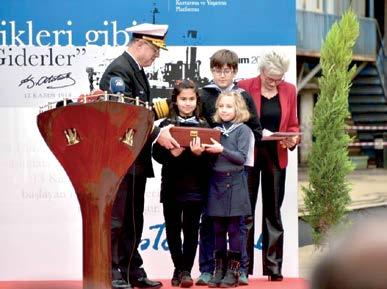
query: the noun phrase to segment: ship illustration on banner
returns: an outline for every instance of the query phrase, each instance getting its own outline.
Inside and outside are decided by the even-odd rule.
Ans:
[[[176,61],[164,63],[164,66],[159,64],[153,63],[151,67],[145,69],[147,77],[149,81],[151,89],[151,96],[154,97],[169,98],[171,94],[171,91],[177,80],[186,79],[193,80],[200,88],[206,85],[210,82],[208,78],[201,75],[201,65],[202,61],[198,59],[198,47],[190,44],[197,43],[198,37],[198,31],[188,29],[187,34],[182,36],[187,44],[185,48],[185,59],[180,59]],[[96,69],[92,68],[95,78],[92,78],[92,82],[93,86],[98,87],[100,78],[108,65],[115,58],[105,58],[102,64],[101,62]],[[156,24],[156,14],[160,13],[154,1],[152,11],[152,23]]]
[[[186,46],[185,61],[179,60],[175,62],[171,62],[165,63],[164,67],[160,69],[154,67],[147,74],[150,83],[151,89],[151,95],[161,97],[170,97],[170,91],[173,87],[177,80],[186,79],[190,79],[197,83],[198,87],[203,87],[209,83],[209,79],[206,77],[202,77],[200,72],[201,66],[201,61],[197,59],[197,47],[193,46]],[[189,30],[187,33],[188,38],[193,38],[194,40],[197,36],[197,31]]]

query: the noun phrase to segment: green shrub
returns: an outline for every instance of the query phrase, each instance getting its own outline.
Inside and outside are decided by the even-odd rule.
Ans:
[[[348,157],[348,145],[351,140],[345,129],[345,120],[349,116],[348,105],[348,95],[351,84],[351,80],[356,70],[355,66],[349,69],[352,58],[352,49],[359,34],[359,24],[354,13],[350,10],[343,14],[341,20],[333,25],[328,33],[321,49],[320,63],[322,68],[322,75],[319,79],[320,92],[314,111],[312,132],[315,139],[308,159],[309,171],[309,185],[302,188],[305,193],[305,205],[308,212],[306,219],[313,229],[313,238],[316,245],[320,245],[325,233],[333,226],[339,224],[345,215],[347,206],[350,202],[350,185],[347,180],[347,174],[354,169]]]

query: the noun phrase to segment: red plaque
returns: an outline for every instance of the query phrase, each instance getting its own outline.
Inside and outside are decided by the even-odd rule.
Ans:
[[[220,136],[221,132],[218,130],[209,128],[189,127],[183,127],[175,126],[170,129],[171,134],[181,146],[185,147],[189,147],[190,146],[190,142],[193,138],[198,137],[200,137],[202,145],[203,144],[212,144],[211,138],[219,142],[220,142]]]

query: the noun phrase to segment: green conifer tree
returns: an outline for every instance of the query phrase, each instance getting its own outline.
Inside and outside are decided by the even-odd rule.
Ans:
[[[322,75],[319,79],[320,91],[313,115],[313,127],[312,132],[315,139],[308,159],[309,169],[309,185],[302,188],[305,194],[305,205],[308,212],[307,220],[313,230],[313,238],[316,245],[320,245],[325,234],[331,227],[340,223],[346,211],[346,207],[350,202],[350,185],[347,180],[347,174],[354,168],[348,157],[348,145],[351,139],[345,130],[345,120],[349,116],[348,105],[348,95],[351,84],[351,80],[356,70],[355,66],[349,69],[352,58],[352,49],[359,34],[359,24],[354,13],[350,10],[343,14],[341,20],[333,24],[322,46],[320,62],[322,69]]]

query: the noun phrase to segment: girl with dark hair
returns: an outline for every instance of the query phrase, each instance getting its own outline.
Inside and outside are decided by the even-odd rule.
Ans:
[[[163,205],[167,240],[172,260],[175,268],[171,282],[172,286],[189,287],[193,285],[193,281],[191,277],[191,270],[194,262],[198,241],[198,234],[200,217],[207,194],[208,184],[208,161],[199,137],[193,139],[187,148],[181,147],[168,150],[155,142],[153,149],[153,158],[162,165],[160,198]],[[200,99],[196,84],[190,80],[183,80],[176,83],[172,93],[169,116],[159,125],[162,127],[172,124],[176,126],[199,127],[208,127],[208,123],[200,117]],[[181,237],[181,231],[184,236],[184,243]]]

